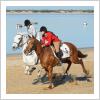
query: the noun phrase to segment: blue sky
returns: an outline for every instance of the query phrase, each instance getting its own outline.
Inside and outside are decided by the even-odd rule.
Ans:
[[[21,9],[24,10],[22,9],[28,10],[26,9],[30,9],[34,10],[32,9],[37,10],[43,10],[41,9],[45,10],[43,9],[49,10],[53,10],[66,9],[64,10],[68,9],[72,9],[77,10],[81,9],[84,10],[89,10],[87,9],[93,10],[95,8],[92,6],[34,6],[36,7],[32,6],[22,6],[24,7],[20,6],[9,6],[8,5],[7,10],[18,10],[16,9],[21,10]]]

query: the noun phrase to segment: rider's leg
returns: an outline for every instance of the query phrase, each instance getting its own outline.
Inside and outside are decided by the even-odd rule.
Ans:
[[[61,42],[53,42],[56,53],[56,54],[59,59],[61,59],[62,53],[60,50],[60,46]]]

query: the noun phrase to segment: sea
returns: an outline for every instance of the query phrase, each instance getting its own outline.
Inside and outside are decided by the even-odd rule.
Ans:
[[[77,46],[77,48],[89,48],[94,47],[94,14],[52,14],[49,13],[45,14],[7,14],[6,17],[6,54],[15,54],[20,53],[22,52],[22,48],[15,50],[12,49],[12,46],[16,33],[20,31],[26,33],[27,35],[27,31],[26,27],[24,27],[20,30],[16,29],[16,25],[19,24],[25,25],[24,24],[24,20],[28,19],[32,21],[33,23],[36,22],[38,23],[34,25],[34,26],[37,32],[39,31],[41,26],[46,26],[49,32],[50,31],[51,31],[59,37],[62,41],[63,42],[70,42]]]

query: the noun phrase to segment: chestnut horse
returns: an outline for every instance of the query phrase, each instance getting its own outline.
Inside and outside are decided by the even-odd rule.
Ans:
[[[28,54],[29,53],[33,50],[35,50],[38,57],[39,57],[41,65],[45,70],[48,75],[49,83],[50,81],[49,88],[52,88],[52,77],[53,67],[59,64],[59,60],[58,59],[54,54],[51,47],[42,47],[41,43],[33,36],[29,38],[27,47],[26,48],[24,51],[24,52],[27,56]],[[67,47],[69,47],[71,52],[70,53],[70,57],[69,57],[62,59],[61,60],[62,63],[68,63],[68,68],[67,66],[66,73],[67,73],[72,63],[79,64],[81,64],[83,71],[85,74],[89,74],[88,73],[84,66],[82,59],[78,59],[81,58],[86,58],[84,57],[88,56],[83,54],[78,50],[77,49],[73,44],[66,42],[63,43],[69,46]]]

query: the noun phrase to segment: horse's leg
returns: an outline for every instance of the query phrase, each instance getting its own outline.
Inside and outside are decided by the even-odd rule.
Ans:
[[[42,84],[43,83],[42,78],[42,71],[43,69],[39,67],[38,69],[38,65],[36,68],[37,74],[37,78],[33,80],[32,84],[37,84],[35,83]]]
[[[40,82],[42,82],[41,77],[42,69],[38,69],[37,73],[38,72],[37,76],[38,78],[39,83]]]
[[[48,77],[50,83],[48,88],[52,89],[52,84],[53,86],[52,81],[52,74],[53,68],[50,66],[49,66],[47,71]]]
[[[87,76],[89,73],[86,69],[85,67],[82,59],[80,59],[79,62],[81,64],[83,71]]]
[[[30,66],[28,72],[31,76],[32,72],[36,69],[36,66]]]
[[[71,66],[72,62],[70,60],[66,63],[68,63],[68,65],[65,73],[68,75],[68,72]]]
[[[82,59],[80,59],[76,58],[78,59],[73,59],[73,63],[77,64],[81,64],[83,71],[87,76],[89,73],[86,69],[85,67]]]
[[[37,81],[41,83],[42,82],[42,78],[41,80],[42,76],[42,74],[41,76],[42,72],[43,69],[42,68],[37,66],[36,68],[37,74]]]
[[[29,66],[27,65],[26,64],[24,73],[27,75],[29,75],[28,69],[29,71]]]

